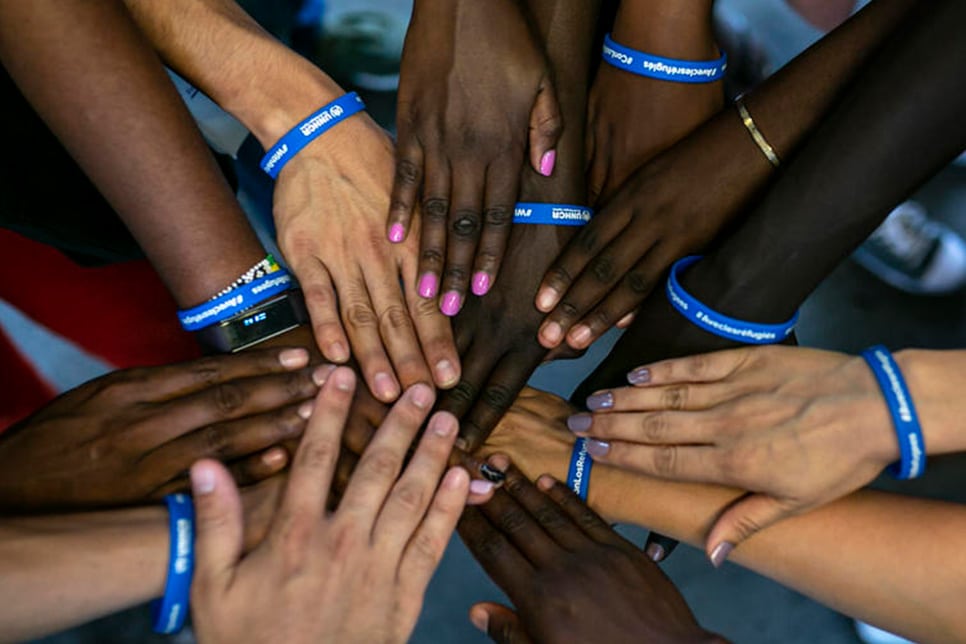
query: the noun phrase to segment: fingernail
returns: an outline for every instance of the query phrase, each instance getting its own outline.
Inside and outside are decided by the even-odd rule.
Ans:
[[[631,312],[622,317],[615,325],[618,328],[623,329],[630,325],[633,321],[635,317],[635,313]]]
[[[426,409],[433,403],[433,391],[429,386],[419,383],[414,385],[413,385],[410,391],[411,400],[416,407],[420,409]]]
[[[488,614],[483,610],[471,612],[470,619],[473,625],[479,630],[485,634],[488,632]]]
[[[373,377],[374,392],[381,400],[391,400],[396,398],[399,394],[399,389],[393,377],[383,372],[379,372]]]
[[[587,452],[593,457],[602,457],[607,455],[610,449],[610,444],[607,442],[594,439],[589,439],[586,443]]]
[[[495,488],[494,483],[488,480],[475,479],[470,482],[469,490],[473,494],[482,495],[487,494]]]
[[[198,496],[210,494],[215,488],[215,478],[210,467],[197,467],[190,470],[190,475],[193,493]]]
[[[304,420],[308,420],[310,418],[314,408],[314,401],[306,401],[298,408],[297,412],[298,416]]]
[[[405,230],[402,224],[396,223],[391,226],[389,234],[389,240],[393,243],[399,243],[403,241],[405,237]]]
[[[572,344],[581,347],[585,346],[590,343],[592,335],[591,329],[585,325],[578,325],[571,330],[570,337]]]
[[[487,480],[493,483],[501,483],[505,481],[506,477],[505,473],[501,472],[493,466],[487,463],[483,463],[479,468],[480,474]]]
[[[340,342],[333,342],[328,346],[328,350],[326,353],[327,357],[333,361],[341,363],[347,361],[349,358],[349,353],[345,345]]]
[[[536,305],[539,310],[543,312],[549,312],[557,302],[558,297],[557,293],[553,288],[545,287],[538,292],[536,300]]]
[[[563,333],[561,325],[556,322],[550,322],[546,324],[540,332],[540,334],[547,343],[555,345],[559,343],[562,338]]]
[[[456,432],[458,428],[458,424],[455,420],[454,417],[448,414],[436,414],[431,421],[431,431],[438,436],[443,437],[449,436]]]
[[[734,544],[726,541],[723,541],[716,546],[712,551],[710,557],[710,561],[715,568],[720,568],[734,548]]]
[[[633,385],[640,385],[648,383],[650,381],[651,375],[649,369],[645,367],[638,367],[628,373],[627,378],[628,382]]]
[[[589,410],[593,411],[612,408],[614,404],[614,397],[610,391],[590,395],[586,401],[586,405]]]
[[[317,387],[321,387],[335,368],[335,365],[325,364],[326,365],[321,365],[314,370],[312,376],[312,380]]]
[[[289,369],[299,368],[308,364],[309,356],[307,350],[300,348],[286,349],[280,352],[279,357],[279,361],[282,366]]]
[[[423,274],[419,282],[418,288],[418,292],[420,296],[426,299],[430,299],[435,297],[437,293],[438,283],[438,279],[435,274],[427,272],[428,273]]]
[[[656,563],[661,562],[664,558],[666,553],[664,547],[657,543],[649,543],[646,548],[645,553],[650,559]]]
[[[339,390],[344,392],[348,392],[352,390],[354,381],[354,375],[352,371],[347,368],[341,368],[334,371],[331,377],[333,379],[335,387]]]
[[[448,291],[443,297],[440,308],[444,314],[450,317],[454,316],[459,312],[461,304],[460,294],[455,291]]]
[[[459,380],[459,375],[454,365],[448,360],[445,359],[438,361],[435,367],[437,383],[442,387],[449,387],[455,384]]]
[[[284,449],[278,448],[273,448],[262,454],[261,461],[267,466],[271,468],[279,468],[284,467],[288,459],[287,453]]]
[[[585,432],[590,429],[592,422],[592,418],[591,414],[583,413],[572,415],[567,419],[567,427],[573,432]]]
[[[490,278],[487,273],[480,271],[474,274],[472,282],[472,292],[478,296],[483,296],[489,291],[490,285]]]
[[[458,437],[454,444],[455,448],[465,452],[468,451],[469,443],[465,438]]]
[[[556,156],[556,150],[550,150],[545,152],[540,161],[540,174],[546,177],[548,177],[552,175],[555,166]]]

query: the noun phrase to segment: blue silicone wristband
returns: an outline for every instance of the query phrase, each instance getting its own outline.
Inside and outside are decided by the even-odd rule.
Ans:
[[[641,76],[680,83],[710,83],[723,79],[727,65],[727,54],[718,59],[709,61],[694,61],[666,58],[652,55],[617,44],[607,33],[603,47],[603,60],[613,66]]]
[[[890,466],[887,471],[897,479],[905,480],[920,477],[925,470],[926,460],[925,446],[921,428],[912,398],[898,365],[887,348],[881,345],[877,345],[863,351],[861,355],[874,374],[889,409],[897,437],[900,453],[900,461]]]
[[[190,589],[194,565],[194,509],[191,497],[185,494],[174,494],[164,497],[169,513],[170,538],[169,561],[164,596],[151,604],[153,628],[156,633],[171,634],[180,631],[184,624],[189,608]]]
[[[515,205],[513,224],[531,224],[565,226],[585,226],[593,216],[593,211],[589,208],[583,206],[567,204],[520,202]]]
[[[323,107],[304,120],[286,134],[265,154],[260,163],[262,170],[275,180],[285,165],[307,145],[340,122],[365,109],[364,103],[356,92],[350,92]]]
[[[782,341],[792,333],[799,316],[798,312],[787,322],[780,324],[760,324],[735,319],[717,312],[703,304],[684,290],[680,285],[679,276],[682,271],[700,260],[701,256],[689,256],[675,262],[670,271],[666,286],[666,293],[669,301],[674,308],[691,323],[710,333],[739,343],[759,345],[774,344]]]
[[[586,501],[589,487],[590,476],[593,460],[588,453],[586,448],[587,438],[578,438],[574,445],[567,480],[567,486],[584,501]]]
[[[282,268],[259,279],[230,291],[224,295],[192,308],[178,312],[179,321],[185,330],[191,332],[201,330],[229,318],[278,294],[293,288],[294,282],[290,274]]]

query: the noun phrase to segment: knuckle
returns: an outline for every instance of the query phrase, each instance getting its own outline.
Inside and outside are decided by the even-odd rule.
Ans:
[[[441,558],[442,554],[445,549],[446,544],[438,535],[432,534],[426,531],[421,531],[412,540],[410,546],[410,551],[420,563],[421,567],[434,568]]]
[[[193,363],[192,372],[194,378],[197,383],[205,385],[213,385],[220,379],[221,373],[221,366],[219,361],[212,356],[208,356],[200,359]]]
[[[394,479],[396,475],[400,462],[399,457],[391,451],[386,449],[376,449],[364,455],[358,467],[367,470],[373,476],[379,478]]]
[[[484,215],[484,221],[486,226],[490,228],[507,228],[512,224],[513,210],[510,206],[494,206],[486,208]]]
[[[468,281],[469,277],[468,271],[463,266],[447,266],[444,276],[445,280],[453,284],[464,284]]]
[[[327,466],[329,462],[333,461],[339,452],[339,445],[328,440],[317,440],[303,441],[298,448],[296,455],[296,460],[300,468],[314,470],[318,470]]]
[[[561,134],[563,130],[563,120],[559,115],[554,115],[543,118],[538,122],[537,129],[541,136],[548,138],[558,138]]]
[[[221,383],[212,388],[211,402],[215,410],[222,415],[229,415],[236,411],[243,404],[245,397],[241,387],[233,383]]]
[[[476,399],[478,391],[477,387],[467,381],[460,381],[456,386],[449,390],[449,397],[458,404],[463,405],[467,405],[471,403]]]
[[[224,456],[226,452],[227,442],[227,436],[225,431],[218,425],[210,425],[205,427],[201,431],[201,438],[205,453],[211,455]]]
[[[422,206],[422,213],[424,218],[432,225],[444,225],[448,215],[449,207],[448,200],[437,197],[431,197],[424,200]]]
[[[575,243],[577,248],[584,253],[588,254],[592,254],[596,252],[599,246],[599,237],[595,228],[592,223],[583,228],[577,235],[575,239]]]
[[[659,475],[664,476],[668,476],[672,475],[676,472],[677,452],[677,447],[670,445],[662,445],[655,448],[653,454],[653,464],[655,472]]]
[[[476,238],[479,234],[481,227],[481,218],[478,211],[464,209],[457,212],[451,223],[450,227],[452,232],[455,237],[463,241],[468,241]]]
[[[407,159],[402,159],[397,162],[395,175],[397,183],[400,185],[410,187],[417,185],[421,179],[421,170],[419,166]]]
[[[558,308],[561,313],[568,319],[575,319],[580,315],[581,309],[570,300],[566,299],[559,303]]]
[[[427,248],[421,252],[420,257],[423,264],[434,267],[439,267],[443,265],[443,255],[438,249],[432,248]]]
[[[638,296],[642,297],[648,294],[652,287],[650,281],[642,271],[634,271],[629,272],[625,277],[624,282],[628,290]]]
[[[515,507],[501,514],[499,518],[499,524],[503,532],[507,534],[512,534],[518,532],[526,525],[527,521],[523,511]]]
[[[402,509],[413,515],[421,513],[426,501],[426,495],[424,487],[420,485],[412,483],[401,483],[397,488],[395,494],[396,501]]]
[[[547,281],[558,290],[562,290],[568,286],[573,282],[573,277],[567,269],[558,265],[550,269],[547,274]]]
[[[508,387],[500,384],[493,384],[486,387],[483,392],[482,399],[484,403],[492,408],[499,410],[507,410],[512,403],[516,393]]]
[[[615,268],[613,258],[609,255],[604,254],[597,257],[593,260],[590,266],[590,271],[597,281],[603,283],[610,283],[614,280]]]
[[[702,378],[709,369],[710,365],[710,361],[707,355],[703,354],[697,354],[688,358],[685,376],[689,378],[697,379]]]
[[[376,316],[370,306],[358,302],[350,304],[346,307],[345,314],[347,323],[354,328],[366,328],[376,326],[377,322]]]
[[[615,324],[616,320],[610,314],[606,309],[599,307],[593,311],[589,318],[588,322],[591,328],[598,330],[604,330],[608,329]]]
[[[552,529],[562,527],[564,523],[562,515],[551,507],[544,505],[535,510],[534,515],[539,523],[547,528]]]
[[[648,413],[643,415],[640,424],[641,433],[646,443],[660,444],[666,441],[668,434],[668,427],[667,416],[662,413]]]
[[[411,319],[407,310],[401,305],[389,305],[380,315],[380,322],[379,326],[382,333],[385,336],[398,333],[398,332],[411,326]]]
[[[661,396],[661,407],[667,409],[677,411],[683,410],[686,406],[690,395],[690,387],[686,385],[672,385],[663,389]]]

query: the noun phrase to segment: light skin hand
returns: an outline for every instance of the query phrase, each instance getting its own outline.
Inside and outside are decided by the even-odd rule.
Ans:
[[[739,349],[660,362],[631,371],[629,379],[637,385],[598,392],[587,399],[592,412],[570,416],[567,426],[578,435],[593,438],[587,448],[596,461],[652,476],[678,481],[711,483],[740,488],[750,492],[718,517],[708,537],[709,551],[725,541],[733,547],[760,530],[788,516],[799,514],[844,496],[870,483],[889,463],[898,459],[898,449],[888,410],[873,374],[861,357],[794,347],[771,346]]]
[[[422,297],[433,300],[440,296],[439,308],[447,315],[453,316],[462,308],[469,290],[478,297],[487,294],[497,277],[508,241],[527,148],[534,171],[549,177],[553,171],[562,121],[546,55],[530,23],[526,10],[513,0],[496,0],[487,3],[417,0],[404,47],[397,117],[398,140],[395,177],[387,226],[388,239],[399,244],[414,226],[413,216],[422,193],[423,214],[418,290]]]
[[[353,371],[340,367],[332,373],[318,395],[307,430],[298,449],[280,507],[264,541],[248,555],[241,555],[242,522],[238,492],[226,470],[211,460],[194,464],[191,474],[197,513],[197,565],[192,591],[192,606],[196,631],[201,642],[254,640],[268,642],[367,641],[404,642],[409,636],[420,611],[426,586],[440,559],[468,495],[469,477],[463,468],[446,468],[446,460],[458,432],[455,418],[442,412],[432,417],[409,464],[403,469],[405,453],[433,405],[433,391],[422,383],[408,389],[393,408],[360,461],[336,511],[327,513],[325,506],[334,475],[343,430],[356,383]]]
[[[308,146],[282,169],[276,186],[274,212],[279,234],[280,249],[302,284],[316,340],[325,358],[337,362],[347,361],[350,349],[360,366],[370,390],[380,400],[391,403],[403,389],[417,382],[433,383],[442,388],[452,387],[459,379],[459,362],[448,320],[415,292],[418,234],[399,245],[388,244],[383,235],[384,212],[388,207],[388,191],[392,175],[392,152],[389,137],[364,114],[354,116]]]
[[[30,511],[111,506],[158,498],[187,485],[185,474],[193,461],[206,457],[235,462],[234,471],[244,483],[267,477],[286,465],[285,454],[274,444],[301,436],[309,410],[304,408],[328,373],[329,366],[311,367],[306,349],[260,350],[235,355],[206,358],[183,364],[121,371],[99,378],[70,391],[7,432],[0,444],[0,497],[5,508]]]

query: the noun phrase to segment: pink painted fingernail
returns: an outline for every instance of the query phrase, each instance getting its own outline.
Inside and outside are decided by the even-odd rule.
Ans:
[[[396,223],[391,226],[389,234],[389,240],[393,243],[399,243],[403,241],[405,237],[405,229],[402,224]]]
[[[443,296],[440,308],[444,314],[450,317],[455,316],[459,311],[461,307],[461,301],[460,294],[455,291],[449,291]]]
[[[486,294],[490,288],[490,278],[487,273],[480,271],[474,274],[472,282],[472,292],[478,296],[482,296]]]
[[[420,296],[426,299],[430,299],[436,296],[438,285],[438,279],[435,274],[427,272],[421,278],[418,287],[418,292]]]
[[[479,479],[475,479],[471,481],[469,488],[471,493],[479,495],[487,494],[494,489],[494,482]]]
[[[734,544],[724,541],[715,546],[710,555],[710,561],[715,568],[720,568],[734,548]]]
[[[555,166],[556,154],[556,150],[548,150],[542,157],[540,163],[540,174],[546,177],[551,176]]]

